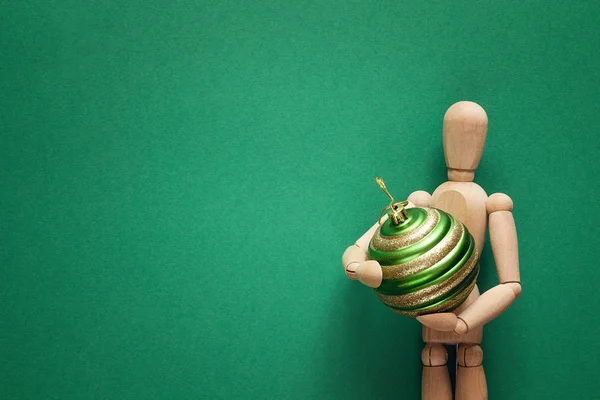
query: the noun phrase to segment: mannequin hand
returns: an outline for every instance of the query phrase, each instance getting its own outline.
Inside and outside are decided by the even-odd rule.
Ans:
[[[368,260],[362,262],[355,266],[354,273],[356,277],[361,283],[372,288],[376,288],[380,286],[382,282],[382,270],[381,266],[377,261],[373,260]]]
[[[342,265],[344,268],[345,273],[348,278],[359,281],[367,286],[374,288],[380,286],[382,279],[382,269],[379,263],[373,260],[367,260],[367,256],[366,252],[356,245],[354,245],[347,248],[342,258]]]
[[[354,245],[347,248],[342,257],[342,264],[345,273],[348,278],[354,280],[358,279],[355,272],[358,265],[362,262],[367,261],[367,256],[366,252],[356,245]]]
[[[466,334],[468,331],[468,327],[464,321],[465,320],[459,319],[458,318],[456,327],[454,330],[455,333],[462,335],[462,334]]]
[[[457,318],[456,314],[449,312],[444,313],[437,313],[419,316],[417,319],[421,324],[429,328],[433,329],[437,331],[452,331],[456,329],[458,325],[457,324],[462,321]]]

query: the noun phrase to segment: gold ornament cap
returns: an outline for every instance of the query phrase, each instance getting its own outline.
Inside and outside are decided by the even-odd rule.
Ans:
[[[379,218],[379,224],[381,224],[381,219],[385,213],[389,210],[388,215],[393,225],[397,226],[406,220],[407,216],[405,208],[408,204],[408,201],[403,201],[397,202],[390,193],[387,188],[382,178],[376,177],[375,180],[383,192],[389,197],[391,201],[390,205],[386,206],[382,211]]]

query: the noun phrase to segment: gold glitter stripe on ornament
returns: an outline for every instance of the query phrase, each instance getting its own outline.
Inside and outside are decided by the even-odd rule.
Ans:
[[[389,306],[393,306],[405,308],[412,308],[421,304],[425,304],[445,295],[465,280],[473,270],[478,261],[476,250],[474,250],[462,268],[446,280],[438,284],[427,287],[418,291],[403,295],[387,295],[379,293],[375,291],[376,294],[383,303]]]
[[[472,283],[463,291],[451,300],[444,302],[436,306],[422,310],[417,311],[419,315],[431,314],[431,313],[452,311],[462,304],[470,294],[475,286],[479,271],[478,271],[474,278]]]
[[[440,312],[448,312],[457,308],[466,300],[471,293],[476,284],[478,272],[473,281],[467,288],[452,299],[430,308],[428,308],[425,310],[419,310],[409,311],[399,310],[389,307],[394,313],[410,317],[415,318],[420,315],[434,314]]]
[[[377,230],[371,242],[371,247],[379,251],[391,251],[406,247],[422,239],[432,231],[438,223],[440,219],[440,215],[437,209],[424,208],[428,214],[424,222],[418,227],[409,232],[393,236],[385,236],[381,234],[381,225]]]
[[[417,258],[405,263],[386,266],[382,266],[383,280],[389,280],[402,278],[427,269],[442,260],[459,242],[464,232],[464,225],[455,220],[453,229],[437,244],[427,253]]]

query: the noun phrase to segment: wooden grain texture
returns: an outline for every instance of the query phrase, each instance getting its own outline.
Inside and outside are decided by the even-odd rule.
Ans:
[[[452,389],[448,369],[446,365],[443,366],[433,367],[425,366],[423,367],[422,376],[422,400],[452,400]]]
[[[463,311],[457,314],[460,320],[464,321],[468,329],[466,329],[461,325],[457,327],[457,333],[466,333],[472,329],[479,327],[492,320],[502,313],[517,297],[515,292],[511,286],[501,284],[490,289],[484,293],[472,304]]]
[[[422,352],[421,357],[423,365],[422,380],[422,399],[427,400],[452,400],[452,390],[451,383],[447,367],[447,352],[443,345],[434,344],[425,346]]]
[[[422,190],[418,190],[410,194],[407,200],[412,203],[417,207],[430,207],[431,203],[431,201],[432,195],[427,192]]]
[[[486,207],[487,195],[484,189],[474,182],[453,182],[449,181],[438,186],[432,195],[432,207],[438,208],[452,215],[465,225],[475,240],[477,250],[480,255],[485,242],[487,226],[487,216]]]
[[[363,284],[372,288],[376,288],[380,286],[382,281],[382,270],[381,266],[377,261],[373,260],[369,260],[360,263],[356,266],[355,273],[357,279]]]
[[[358,264],[362,262],[367,260],[367,253],[362,249],[356,245],[352,245],[347,248],[342,257],[342,266],[348,278],[356,281],[355,271]]]
[[[455,313],[451,312],[442,313],[423,315],[416,318],[420,323],[429,328],[440,331],[449,332],[454,330],[456,326],[457,322],[457,317]]]
[[[456,400],[483,400],[488,398],[487,387],[484,370],[482,365],[483,359],[483,352],[480,346],[476,345],[459,345],[456,357],[458,365],[456,383]]]
[[[496,211],[489,215],[490,233],[490,239],[500,283],[511,282],[520,282],[520,277],[518,247],[518,242],[516,228],[513,215],[510,211]]]
[[[447,172],[448,179],[449,181],[464,182],[470,182],[474,180],[475,175],[474,171],[468,170],[463,170],[448,168],[448,174]]]
[[[475,367],[467,368],[459,365],[457,369],[456,388],[456,400],[483,400],[488,399],[487,384],[484,369],[482,365]]]
[[[482,156],[487,134],[488,119],[486,113],[481,106],[475,103],[467,101],[462,101],[452,105],[447,111],[444,117],[443,126],[443,144],[446,163],[449,169],[472,171],[476,169]]]
[[[466,334],[460,335],[451,331],[440,331],[423,326],[422,331],[422,338],[425,343],[455,344],[462,343],[481,343],[483,335],[483,327],[472,329]],[[464,303],[455,310],[456,315],[457,314],[469,307],[480,295],[477,285],[475,286],[472,292]]]
[[[498,211],[513,211],[513,202],[511,198],[507,195],[502,193],[495,193],[490,195],[486,203],[486,208],[488,215]]]

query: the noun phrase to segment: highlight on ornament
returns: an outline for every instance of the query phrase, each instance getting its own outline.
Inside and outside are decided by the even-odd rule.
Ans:
[[[434,313],[452,311],[465,301],[475,286],[479,270],[478,256],[474,240],[465,225],[448,213],[435,208],[408,208],[408,201],[397,202],[390,193],[381,177],[376,179],[377,184],[392,201],[380,214],[380,224],[370,242],[368,253],[369,259],[377,261],[381,266],[383,279],[381,285],[374,290],[379,299],[395,313],[412,317]],[[382,224],[381,220],[387,211],[388,218]]]

